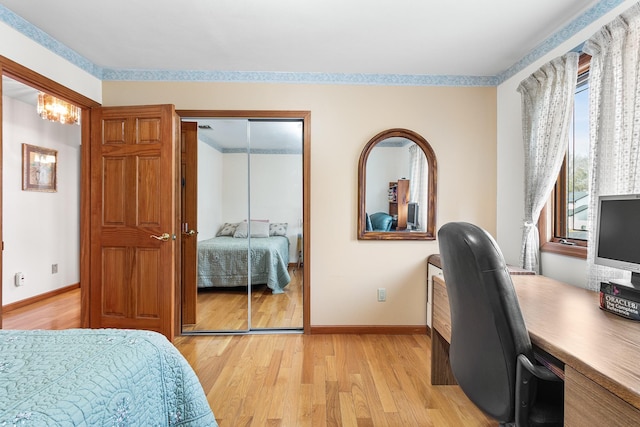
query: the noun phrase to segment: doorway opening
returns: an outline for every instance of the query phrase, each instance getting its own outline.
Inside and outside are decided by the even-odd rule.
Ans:
[[[42,119],[38,109],[39,89],[3,74],[2,81],[3,182],[3,263],[2,298],[4,309],[10,309],[70,290],[80,287],[80,184],[82,153],[82,126]]]

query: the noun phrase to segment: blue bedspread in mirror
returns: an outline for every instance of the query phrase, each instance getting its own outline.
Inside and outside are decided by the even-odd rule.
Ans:
[[[175,426],[209,427],[217,425],[198,378],[188,363],[173,345],[162,335],[147,331],[93,329],[74,329],[57,331],[0,331],[0,425],[59,426]]]
[[[248,246],[250,240],[251,256],[251,285],[266,284],[275,293],[281,293],[291,280],[288,270],[289,256],[289,238],[282,236],[273,236],[266,238],[254,238],[248,239],[222,236],[198,242],[198,287],[202,288],[213,287],[224,287],[247,286],[249,258]]]

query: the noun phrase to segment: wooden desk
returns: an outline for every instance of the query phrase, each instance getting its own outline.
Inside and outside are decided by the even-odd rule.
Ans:
[[[640,424],[640,323],[628,320],[599,309],[598,293],[579,288],[541,276],[520,275],[512,277],[521,308],[533,345],[547,352],[565,364],[565,426],[585,426],[592,425],[627,426]],[[450,314],[445,282],[440,278],[434,275],[431,380],[433,385],[456,384],[449,365],[448,351],[451,334]]]
[[[431,254],[427,260],[427,299],[426,303],[427,319],[427,325],[429,329],[432,329],[433,309],[433,276],[443,277],[442,272],[442,266],[440,254]],[[512,275],[531,275],[536,274],[532,271],[523,269],[519,267],[508,265],[509,273]]]

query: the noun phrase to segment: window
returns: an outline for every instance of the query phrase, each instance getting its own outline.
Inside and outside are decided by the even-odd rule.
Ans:
[[[586,252],[588,233],[587,224],[589,204],[588,182],[589,178],[588,168],[589,164],[589,72],[590,56],[582,54],[579,61],[577,81],[573,113],[573,121],[568,143],[567,152],[552,195],[540,218],[539,225],[541,250],[579,257],[586,258]]]

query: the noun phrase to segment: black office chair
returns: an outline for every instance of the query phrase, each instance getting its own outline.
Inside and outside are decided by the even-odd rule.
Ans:
[[[545,366],[537,364],[528,332],[525,325],[512,281],[502,254],[494,239],[483,229],[469,223],[455,222],[446,224],[438,232],[441,261],[450,303],[451,323],[450,363],[454,376],[463,391],[476,406],[502,424],[514,424],[518,426],[563,426],[563,382]]]

